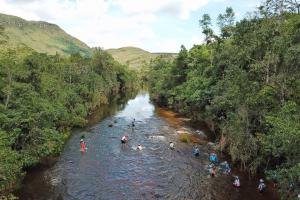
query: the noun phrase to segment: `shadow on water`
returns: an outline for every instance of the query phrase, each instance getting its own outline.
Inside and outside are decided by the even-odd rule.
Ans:
[[[230,177],[218,177],[214,179],[210,178],[206,169],[208,162],[208,149],[206,145],[200,146],[201,154],[198,159],[191,155],[191,145],[179,142],[176,129],[180,126],[172,114],[154,107],[149,101],[149,96],[146,92],[138,94],[135,98],[130,100],[126,103],[122,102],[116,105],[110,106],[107,111],[102,111],[94,116],[89,128],[76,131],[66,144],[64,151],[55,164],[51,167],[33,171],[25,178],[22,188],[15,193],[23,200],[58,200],[62,199],[67,200],[121,200],[126,199],[130,200],[155,199],[186,200],[190,199],[217,200],[230,199],[234,200],[273,199],[269,194],[261,195],[256,191],[256,182],[251,182],[245,179],[241,190],[237,191],[232,188]],[[86,153],[80,153],[79,148],[79,141],[82,134],[84,134],[88,149]],[[129,134],[129,143],[123,146],[119,139],[125,134]],[[176,149],[171,151],[168,147],[169,141],[174,141]],[[141,151],[135,150],[138,143],[145,148]],[[132,118],[136,119],[135,128],[131,127]],[[252,193],[248,198],[246,192]],[[105,118],[98,117],[106,114]]]

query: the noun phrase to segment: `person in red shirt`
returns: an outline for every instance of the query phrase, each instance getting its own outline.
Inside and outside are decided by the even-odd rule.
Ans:
[[[82,138],[80,141],[80,150],[81,152],[85,152],[86,150],[86,144]]]

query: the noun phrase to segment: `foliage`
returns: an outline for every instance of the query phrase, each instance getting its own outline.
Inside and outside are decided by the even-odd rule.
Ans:
[[[211,19],[207,14],[199,21],[206,38],[206,44],[193,46],[188,52],[183,46],[176,61],[168,61],[157,58],[150,64],[149,85],[152,100],[162,105],[167,106],[184,114],[190,115],[195,119],[205,119],[227,144],[225,148],[237,165],[253,174],[263,171],[270,177],[275,174],[280,185],[280,190],[284,199],[292,199],[297,192],[295,188],[299,188],[300,140],[300,59],[300,28],[300,15],[294,10],[288,9],[289,2],[283,0],[285,7],[281,9],[279,1],[268,1],[253,15],[234,24],[234,11],[228,7],[225,14],[221,14],[218,19],[221,36],[213,34]]]
[[[189,135],[186,133],[182,133],[181,135],[180,133],[179,139],[180,141],[185,143],[189,143],[190,141]]]
[[[2,49],[0,53],[0,157],[1,161],[0,170],[0,191],[11,189],[14,185],[15,181],[23,174],[23,170],[31,166],[36,164],[43,158],[56,155],[60,153],[69,134],[69,129],[73,127],[83,127],[86,123],[86,117],[96,109],[101,109],[102,105],[107,104],[115,96],[135,88],[134,82],[136,79],[133,73],[124,66],[118,63],[106,52],[97,48],[91,58],[85,58],[78,54],[74,54],[67,58],[56,55],[52,56],[35,52],[29,49],[20,48],[18,49]]]

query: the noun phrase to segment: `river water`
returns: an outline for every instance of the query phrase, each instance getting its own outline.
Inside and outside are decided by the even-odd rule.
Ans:
[[[107,117],[103,119],[95,117],[100,120],[84,130],[77,130],[68,141],[62,154],[52,167],[40,167],[31,171],[26,177],[20,190],[15,193],[21,200],[126,200],[159,199],[182,200],[198,199],[209,200],[239,200],[243,199],[248,200],[278,199],[271,191],[262,195],[257,192],[257,180],[250,180],[241,174],[241,181],[242,187],[238,190],[231,186],[232,180],[230,176],[210,178],[207,171],[209,149],[206,145],[200,146],[201,154],[197,159],[191,155],[192,145],[179,142],[176,130],[182,125],[182,121],[150,103],[148,93],[140,93],[124,106],[112,109],[106,112]],[[79,139],[84,134],[88,149],[86,153],[80,153],[79,148]],[[121,146],[120,139],[123,134],[129,135],[129,143]],[[171,151],[168,147],[169,141],[174,141],[176,149]],[[137,125],[133,129],[129,126],[134,117]],[[141,151],[135,150],[138,143],[145,148]]]

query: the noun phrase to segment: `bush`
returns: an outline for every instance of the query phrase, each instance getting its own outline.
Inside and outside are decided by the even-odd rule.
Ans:
[[[183,134],[180,134],[179,139],[181,142],[188,143],[190,142],[190,138],[189,134],[185,133],[181,133]]]

